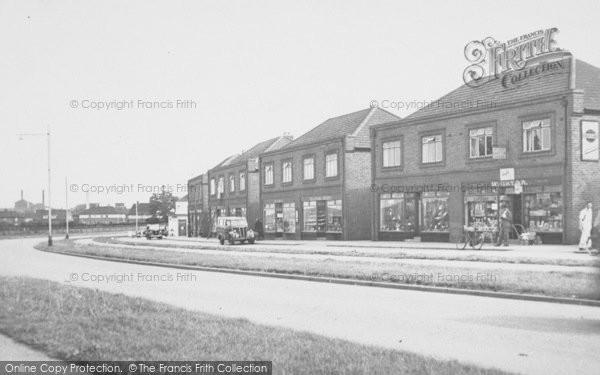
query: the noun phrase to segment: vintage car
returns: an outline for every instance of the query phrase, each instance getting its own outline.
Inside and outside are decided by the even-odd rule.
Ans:
[[[231,244],[233,244],[237,241],[244,244],[246,241],[252,245],[255,241],[255,235],[253,230],[249,228],[246,219],[242,217],[217,217],[216,232],[217,238],[222,245],[227,241]]]
[[[153,238],[162,239],[164,234],[164,228],[161,228],[160,225],[156,224],[151,224],[153,225],[148,225],[145,231],[144,232],[144,236],[145,236],[147,240],[151,240]]]

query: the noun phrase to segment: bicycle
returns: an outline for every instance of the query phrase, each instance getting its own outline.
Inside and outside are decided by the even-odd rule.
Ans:
[[[467,245],[474,249],[480,250],[482,247],[486,237],[485,233],[479,231],[472,227],[464,226],[463,233],[459,239],[456,244],[457,249],[464,250],[467,246]]]

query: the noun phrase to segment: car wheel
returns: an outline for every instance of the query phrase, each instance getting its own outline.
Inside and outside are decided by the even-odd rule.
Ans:
[[[230,245],[234,245],[235,244],[235,240],[231,239],[230,238],[229,243]]]
[[[219,238],[219,241],[221,245],[224,245],[225,241],[224,238],[220,237],[222,238]]]
[[[255,239],[249,239],[248,242],[250,244],[254,244],[255,243]]]

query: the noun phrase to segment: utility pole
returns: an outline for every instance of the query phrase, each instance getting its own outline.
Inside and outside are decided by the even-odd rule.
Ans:
[[[136,201],[136,208],[135,212],[136,216],[135,217],[136,233],[136,237],[139,230],[138,227],[138,209],[139,201]]]
[[[68,184],[67,177],[65,177],[65,203],[66,205],[65,210],[66,226],[66,230],[65,239],[69,239],[69,216],[68,211],[69,213],[68,193]]]
[[[51,150],[50,127],[51,126],[47,125],[47,133],[24,133],[16,134],[19,136],[19,140],[23,140],[23,137],[28,136],[47,136],[47,163],[48,163],[47,167],[48,177],[47,175],[48,185],[48,246],[53,246],[52,233],[52,211],[51,188]]]

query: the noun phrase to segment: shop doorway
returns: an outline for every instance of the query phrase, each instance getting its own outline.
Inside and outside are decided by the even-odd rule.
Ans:
[[[502,196],[501,197],[501,203],[505,203],[511,212],[513,217],[513,221],[512,224],[517,228],[522,228],[522,221],[523,215],[521,194],[507,194]],[[516,233],[513,229],[510,232],[510,239],[517,239],[520,233]]]
[[[327,202],[324,200],[319,200],[316,205],[317,209],[317,238],[326,239],[327,221]]]

